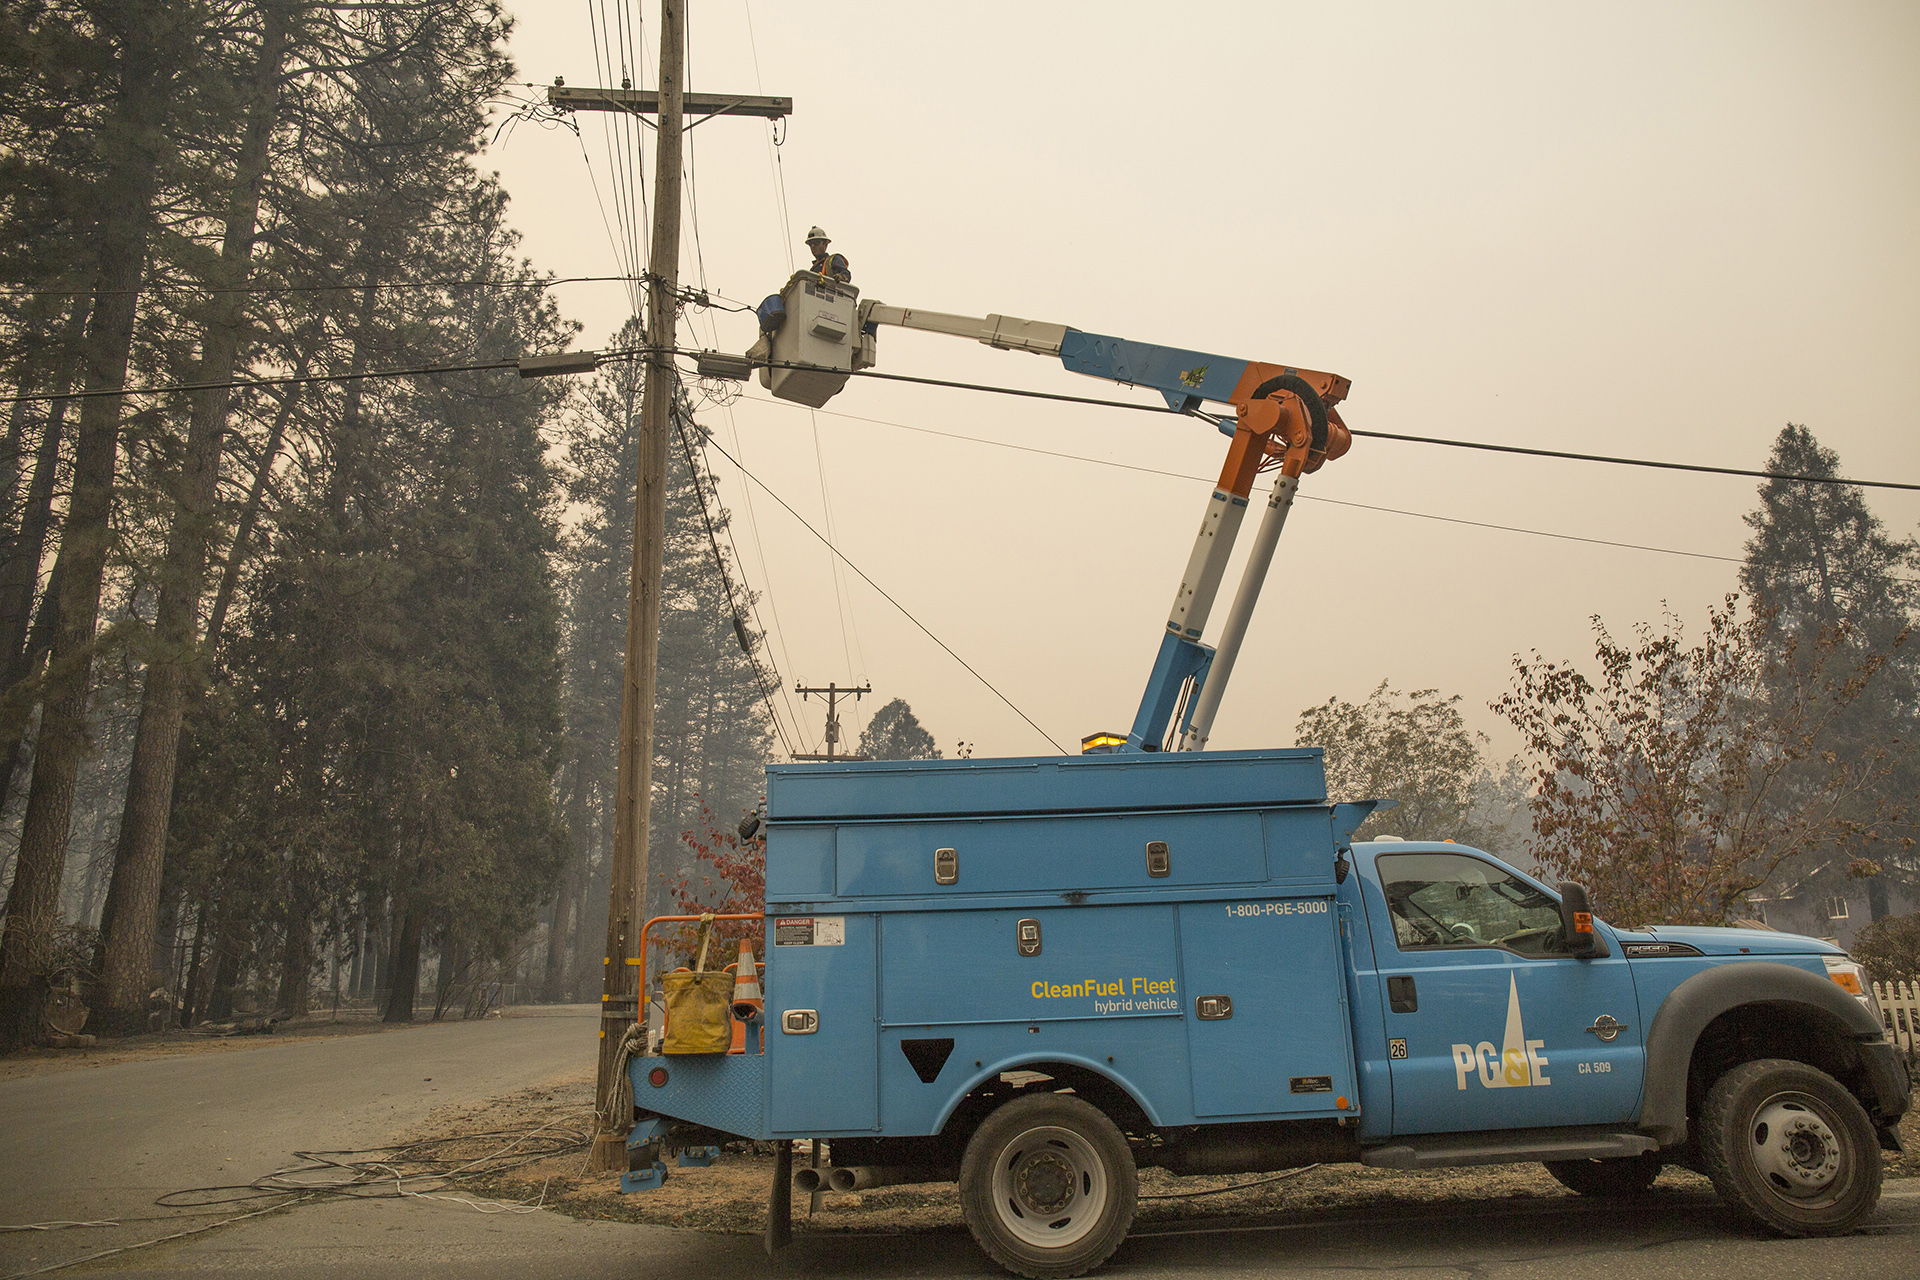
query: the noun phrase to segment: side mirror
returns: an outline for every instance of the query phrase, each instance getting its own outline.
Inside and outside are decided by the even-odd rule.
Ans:
[[[1572,882],[1562,882],[1558,886],[1561,897],[1559,909],[1565,938],[1569,952],[1577,958],[1590,958],[1607,955],[1604,944],[1595,930],[1591,908],[1586,890],[1582,885]]]

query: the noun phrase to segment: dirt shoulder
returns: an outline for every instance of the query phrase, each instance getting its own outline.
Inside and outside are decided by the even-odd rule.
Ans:
[[[1340,1165],[1280,1175],[1179,1178],[1154,1168],[1141,1172],[1138,1222],[1163,1224],[1215,1219],[1253,1221],[1306,1211],[1372,1209],[1499,1201],[1543,1201],[1572,1195],[1537,1163],[1413,1172]],[[621,1196],[616,1175],[586,1171],[584,1152],[540,1160],[472,1184],[473,1191],[503,1199],[543,1204],[579,1219],[633,1222],[708,1231],[751,1233],[762,1231],[774,1163],[771,1154],[742,1147],[726,1150],[709,1168],[673,1168],[661,1189]],[[949,1183],[823,1195],[815,1208],[800,1194],[794,1199],[795,1229],[822,1232],[915,1232],[963,1226],[956,1189]],[[479,1104],[445,1108],[407,1138],[446,1138],[462,1132],[508,1134],[591,1122],[591,1075],[585,1074]],[[1888,1177],[1920,1177],[1920,1117],[1909,1115],[1901,1128],[1909,1153],[1888,1153]],[[1706,1178],[1672,1166],[1663,1172],[1655,1189],[1710,1191]],[[500,1147],[505,1140],[496,1136],[459,1149],[476,1159]]]
[[[193,1054],[247,1051],[295,1042],[400,1032],[436,1024],[424,1019],[404,1024],[388,1024],[369,1017],[349,1017],[336,1020],[324,1012],[277,1025],[271,1033],[223,1035],[178,1030],[103,1040],[84,1048],[31,1048],[0,1057],[0,1080]],[[505,1010],[500,1016],[513,1018],[568,1015],[593,1010],[596,1006],[521,1006]]]

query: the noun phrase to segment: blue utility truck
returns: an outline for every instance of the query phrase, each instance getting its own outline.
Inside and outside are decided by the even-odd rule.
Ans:
[[[1343,1162],[1407,1169],[1539,1160],[1572,1190],[1604,1197],[1642,1191],[1669,1161],[1702,1170],[1738,1214],[1788,1235],[1843,1232],[1872,1212],[1911,1087],[1859,967],[1826,943],[1771,931],[1611,925],[1595,917],[1580,885],[1548,886],[1484,853],[1454,844],[1351,841],[1375,803],[1329,803],[1319,750],[1202,751],[1300,478],[1347,451],[1351,438],[1337,411],[1349,380],[1329,373],[1156,346],[996,314],[978,319],[860,302],[853,287],[801,273],[784,291],[781,321],[752,352],[774,394],[818,406],[873,360],[877,326],[896,325],[1059,358],[1066,369],[1160,392],[1170,410],[1203,418],[1232,437],[1130,731],[1089,738],[1080,757],[779,765],[767,770],[764,1006],[728,1051],[652,1054],[630,1060],[635,1113],[626,1190],[659,1186],[671,1160],[700,1164],[727,1138],[777,1143],[767,1244],[785,1240],[791,1192],[954,1180],[975,1239],[1003,1267],[1030,1278],[1078,1276],[1109,1258],[1131,1224],[1138,1168],[1221,1175]],[[1278,471],[1237,595],[1215,646],[1200,641],[1257,473]],[[828,1143],[828,1167],[791,1170],[793,1140]]]
[[[1550,887],[1482,852],[1454,844],[1349,841],[1373,805],[1327,803],[1320,751],[1302,749],[887,763],[796,764],[769,768],[764,1051],[634,1058],[633,1187],[659,1185],[671,1157],[731,1138],[827,1140],[832,1164],[798,1171],[804,1190],[957,1180],[966,1220],[983,1249],[1008,1270],[1031,1277],[1077,1276],[1106,1260],[1128,1231],[1141,1166],[1188,1174],[1250,1173],[1340,1161],[1404,1169],[1540,1160],[1574,1191],[1607,1197],[1643,1190],[1669,1161],[1704,1171],[1736,1212],[1790,1235],[1845,1231],[1872,1211],[1910,1085],[1857,966],[1835,947],[1790,934],[1730,929],[1613,926],[1592,918],[1579,886]],[[770,1243],[785,1229],[789,1171],[784,1159],[773,1186]]]

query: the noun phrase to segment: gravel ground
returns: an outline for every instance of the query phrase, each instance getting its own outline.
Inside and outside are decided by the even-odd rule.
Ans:
[[[1246,1222],[1304,1210],[1369,1208],[1383,1211],[1410,1205],[1538,1200],[1572,1195],[1537,1163],[1414,1172],[1339,1165],[1286,1174],[1179,1178],[1156,1168],[1142,1171],[1138,1223],[1231,1219]],[[583,1153],[539,1161],[471,1185],[475,1191],[505,1199],[541,1203],[577,1218],[613,1220],[719,1232],[756,1233],[764,1227],[773,1156],[745,1145],[725,1151],[710,1168],[674,1168],[662,1189],[631,1195],[618,1194],[616,1175],[588,1172]],[[914,1232],[963,1226],[956,1189],[950,1184],[927,1184],[821,1196],[818,1208],[810,1211],[805,1195],[794,1198],[795,1228],[816,1232]],[[591,1115],[591,1082],[587,1076],[475,1105],[445,1107],[408,1138],[444,1137],[462,1132],[520,1132],[550,1125],[583,1125]],[[1888,1178],[1920,1177],[1920,1116],[1908,1115],[1901,1128],[1908,1153],[1887,1156]],[[1659,1187],[1708,1189],[1706,1178],[1671,1166],[1660,1176]],[[496,1138],[472,1147],[476,1158],[500,1147]],[[808,1158],[802,1149],[795,1156],[796,1168]]]

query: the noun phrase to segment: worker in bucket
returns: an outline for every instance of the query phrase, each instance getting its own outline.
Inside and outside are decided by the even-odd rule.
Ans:
[[[847,260],[842,254],[829,254],[830,240],[822,228],[815,224],[807,233],[806,243],[813,256],[810,270],[824,278],[832,278],[844,283],[850,283],[851,278]]]

